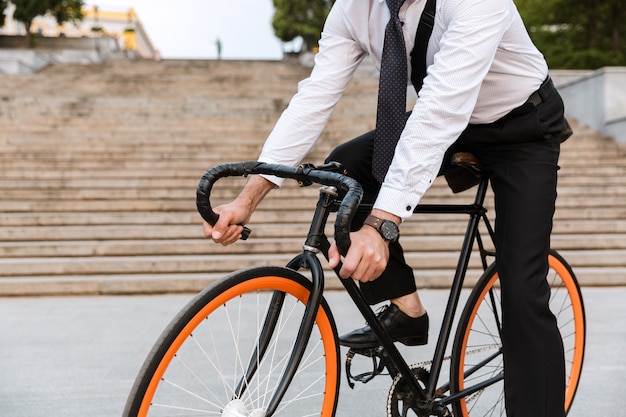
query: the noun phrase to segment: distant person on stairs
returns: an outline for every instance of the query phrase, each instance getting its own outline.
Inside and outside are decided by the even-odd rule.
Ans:
[[[512,0],[337,0],[328,16],[310,77],[300,83],[296,94],[267,139],[259,161],[296,166],[316,142],[357,67],[367,54],[381,71],[376,129],[337,147],[327,159],[343,163],[349,175],[357,179],[364,188],[364,202],[374,204],[372,212],[355,219],[351,247],[344,260],[340,275],[357,279],[368,302],[392,301],[379,317],[391,338],[411,346],[428,343],[428,316],[416,290],[412,267],[405,263],[397,227],[408,218],[437,175],[443,173],[455,192],[466,187],[446,165],[447,156],[460,150],[475,153],[489,174],[495,197],[497,266],[502,288],[506,407],[508,417],[564,417],[564,351],[554,316],[548,308],[550,290],[545,278],[555,202],[560,144],[572,133],[564,117],[563,103],[548,74],[547,63],[531,41]],[[204,234],[225,246],[235,242],[258,204],[271,189],[281,185],[278,178],[252,176],[236,200],[215,209],[221,216],[214,228],[204,223]],[[341,344],[353,347],[372,347],[379,343],[368,325],[340,337]],[[412,84],[419,96],[411,112],[406,113],[406,84]],[[340,256],[334,244],[329,255],[331,267],[339,264]]]

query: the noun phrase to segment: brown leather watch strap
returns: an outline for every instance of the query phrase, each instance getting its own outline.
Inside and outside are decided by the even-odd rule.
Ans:
[[[379,230],[381,225],[384,220],[375,216],[371,215],[369,215],[364,222],[364,224],[371,226],[377,230]]]

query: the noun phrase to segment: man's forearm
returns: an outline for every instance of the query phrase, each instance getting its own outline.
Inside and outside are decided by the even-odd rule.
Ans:
[[[258,205],[271,190],[278,187],[274,183],[258,175],[252,175],[237,198],[240,202],[248,206],[253,212]]]

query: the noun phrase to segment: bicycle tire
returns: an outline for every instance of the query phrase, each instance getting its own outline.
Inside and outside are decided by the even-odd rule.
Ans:
[[[451,395],[461,392],[464,388],[503,373],[502,354],[496,355],[501,349],[498,317],[501,317],[499,293],[496,283],[498,276],[493,263],[484,273],[472,291],[460,317],[452,352],[451,375]],[[548,279],[552,289],[550,301],[551,309],[557,318],[564,345],[566,358],[566,400],[564,405],[566,414],[570,410],[580,379],[585,349],[586,323],[584,306],[580,287],[570,266],[556,251],[551,250],[549,256],[549,267]],[[464,398],[453,404],[454,417],[505,416],[503,382],[500,381]],[[470,369],[488,358],[492,359],[476,372],[465,376]]]
[[[127,401],[123,417],[166,416],[186,416],[208,411],[220,415],[263,415],[263,408],[270,399],[290,354],[312,286],[312,282],[294,270],[278,267],[256,267],[232,273],[202,291],[184,307],[165,329],[143,364]],[[322,299],[310,339],[297,373],[274,414],[291,416],[310,415],[333,416],[336,410],[339,388],[340,370],[338,337],[334,320],[327,302]],[[261,360],[253,359],[263,321],[272,295],[277,291],[287,294],[266,353]],[[254,366],[257,370],[247,383],[242,384],[243,368]]]

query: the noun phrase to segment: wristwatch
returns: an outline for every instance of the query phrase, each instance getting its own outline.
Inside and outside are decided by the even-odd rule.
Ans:
[[[369,215],[363,223],[370,226],[377,230],[383,239],[387,241],[392,242],[397,240],[399,236],[399,229],[395,222],[390,220],[382,219],[372,215]]]

